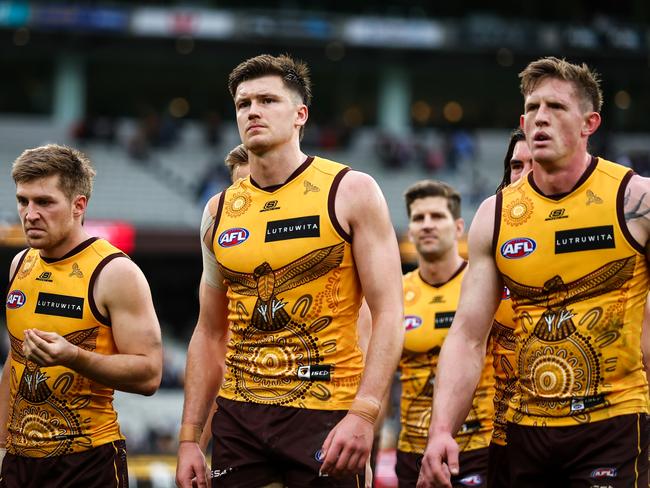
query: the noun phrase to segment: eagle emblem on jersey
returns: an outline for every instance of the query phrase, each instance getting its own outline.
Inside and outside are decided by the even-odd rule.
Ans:
[[[79,396],[67,401],[57,394],[57,389],[64,395],[69,392],[75,380],[75,375],[70,372],[64,372],[48,385],[49,376],[40,366],[26,358],[22,351],[23,341],[10,334],[11,355],[13,360],[25,366],[18,384],[9,422],[11,436],[21,437],[10,443],[16,454],[31,457],[42,457],[63,455],[72,452],[71,445],[75,442],[90,444],[90,440],[82,431],[82,425],[87,419],[81,419],[76,410],[89,402],[90,398]],[[64,336],[70,343],[88,351],[95,350],[99,327],[72,332]],[[16,381],[15,372],[12,367],[12,381]],[[51,441],[58,441],[51,447]],[[44,447],[43,441],[48,442]]]
[[[287,304],[278,294],[305,284],[325,275],[340,265],[343,259],[344,251],[344,242],[335,245],[315,250],[276,270],[272,268],[268,262],[264,262],[255,268],[253,273],[243,273],[232,270],[219,263],[219,269],[233,292],[238,294],[257,297],[251,319],[251,325],[258,330],[267,331],[275,331],[286,327],[291,319],[285,308]]]
[[[527,329],[527,324],[533,328],[532,334],[525,338],[517,355],[517,366],[522,392],[528,399],[522,397],[519,408],[514,417],[516,423],[523,413],[537,416],[560,415],[570,415],[578,422],[588,422],[590,417],[586,407],[576,408],[573,402],[578,397],[594,399],[599,394],[603,371],[606,366],[587,330],[595,330],[601,315],[598,307],[592,308],[578,320],[570,306],[574,303],[590,299],[619,289],[632,278],[635,266],[635,256],[612,261],[567,284],[557,275],[547,281],[542,288],[524,285],[504,276],[504,282],[511,291],[516,307],[529,305],[545,308],[536,324],[529,312],[525,310],[519,314],[524,334]],[[622,321],[622,316],[611,317],[605,328],[605,336],[611,333]],[[578,332],[574,319],[585,328],[585,333]],[[606,400],[600,399],[593,405],[602,405]],[[601,347],[598,337],[595,342]]]
[[[592,298],[612,291],[619,288],[626,282],[632,278],[635,265],[635,256],[625,258],[608,263],[580,278],[569,283],[564,283],[563,278],[557,275],[546,281],[543,287],[532,287],[517,282],[504,275],[504,283],[511,291],[517,305],[522,306],[532,305],[546,308],[535,326],[534,334],[541,339],[549,342],[560,341],[571,335],[577,329],[572,319],[574,315],[571,310],[567,308],[570,304]]]

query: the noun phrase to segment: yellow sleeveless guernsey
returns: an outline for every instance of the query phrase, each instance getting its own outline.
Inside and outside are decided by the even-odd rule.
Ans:
[[[506,445],[506,414],[510,400],[516,388],[515,359],[515,351],[516,339],[514,333],[514,314],[510,292],[508,288],[504,287],[502,299],[495,315],[492,328],[490,342],[493,361],[495,383],[493,430],[491,442],[500,445]]]
[[[261,190],[249,177],[235,183],[222,194],[217,212],[213,242],[214,252],[227,289],[231,337],[226,358],[227,372],[219,394],[224,398],[255,403],[323,410],[344,410],[349,408],[358,388],[363,368],[362,355],[357,343],[357,321],[361,298],[361,289],[351,253],[351,237],[341,228],[334,214],[335,195],[340,181],[350,168],[328,160],[310,157],[293,174],[285,184]]]
[[[597,421],[625,414],[648,412],[648,389],[642,362],[640,340],[644,307],[648,290],[648,272],[643,248],[636,243],[627,229],[623,212],[624,192],[632,173],[629,169],[606,160],[593,158],[590,165],[571,192],[553,198],[544,196],[534,185],[531,173],[498,194],[494,249],[498,268],[511,292],[515,311],[516,367],[519,383],[507,415],[508,420],[524,425],[564,426]]]
[[[448,282],[437,286],[431,285],[423,281],[417,269],[403,276],[404,300],[404,320],[405,334],[404,347],[400,363],[402,392],[401,397],[401,428],[398,443],[398,449],[404,452],[423,453],[426,445],[430,420],[434,383],[439,353],[456,311],[462,282],[466,267],[466,262]],[[488,447],[492,428],[493,371],[489,356],[475,393],[471,410],[456,439],[462,452]]]
[[[35,458],[57,456],[84,451],[122,438],[113,404],[113,389],[106,387],[62,366],[41,367],[26,359],[22,351],[25,329],[34,328],[59,334],[78,347],[101,354],[117,354],[109,319],[100,314],[93,299],[92,289],[101,269],[112,259],[127,256],[103,239],[91,238],[60,259],[48,260],[41,258],[38,250],[28,249],[21,259],[9,287],[6,304],[6,314],[11,350],[11,373],[7,449],[12,454]]]

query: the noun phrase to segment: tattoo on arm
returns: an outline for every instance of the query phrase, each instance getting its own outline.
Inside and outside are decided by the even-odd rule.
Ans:
[[[644,202],[645,196],[646,198],[646,193],[644,193],[639,197],[638,201],[634,203],[630,203],[631,198],[632,198],[630,189],[627,189],[624,199],[624,212],[625,220],[628,221],[632,220],[646,217],[646,215],[650,214],[650,206],[646,204],[643,209],[641,207]]]

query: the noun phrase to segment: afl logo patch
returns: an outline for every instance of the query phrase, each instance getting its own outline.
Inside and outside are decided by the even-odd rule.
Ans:
[[[224,231],[219,235],[218,242],[219,246],[226,248],[235,246],[241,244],[247,240],[250,234],[248,230],[244,228],[232,228]]]
[[[536,248],[536,243],[533,239],[527,238],[515,238],[510,240],[509,240],[502,245],[500,251],[502,256],[507,259],[518,259],[523,258],[533,253]]]
[[[26,300],[26,296],[22,291],[18,290],[13,290],[7,295],[6,307],[9,309],[17,309],[21,307],[25,304]]]
[[[418,328],[422,325],[422,321],[421,317],[414,315],[409,315],[404,317],[404,327],[406,331],[408,331],[413,330]]]

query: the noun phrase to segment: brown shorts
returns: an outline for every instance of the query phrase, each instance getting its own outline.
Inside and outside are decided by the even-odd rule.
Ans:
[[[0,479],[0,488],[128,488],[128,479],[126,447],[124,440],[119,440],[83,452],[65,455],[43,458],[30,458],[7,453],[2,464]]]
[[[361,488],[365,485],[363,473],[347,480],[318,476],[322,464],[321,447],[332,428],[346,415],[347,411],[328,411],[264,405],[218,398],[218,411],[213,415],[212,428],[213,441],[212,460],[212,487],[257,488],[275,481],[283,482],[286,486],[298,488],[322,487]]]
[[[508,450],[511,486],[524,486],[528,488],[569,487],[648,488],[648,421],[645,414],[631,414],[582,425],[563,427],[527,427],[509,423],[507,428]]]
[[[469,451],[461,452],[459,456],[460,470],[459,475],[452,477],[452,484],[454,488],[475,487],[486,487],[488,454],[488,448],[484,448]],[[422,454],[404,452],[397,450],[395,471],[399,482],[399,488],[411,488],[416,486],[423,456]]]
[[[487,488],[510,488],[509,477],[509,469],[507,453],[507,446],[494,443],[490,443],[488,449],[489,453],[488,460]]]

